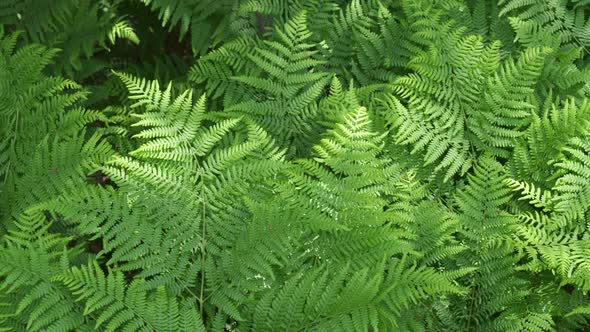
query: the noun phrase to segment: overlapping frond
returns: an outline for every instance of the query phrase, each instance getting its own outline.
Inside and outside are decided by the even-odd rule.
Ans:
[[[100,113],[83,109],[76,106],[86,95],[76,83],[59,77],[49,77],[41,73],[54,52],[36,44],[14,51],[17,34],[2,39],[0,73],[0,159],[2,163],[0,170],[0,178],[2,182],[1,218],[5,228],[11,219],[16,217],[29,206],[53,199],[59,195],[64,186],[79,185],[87,185],[86,172],[89,172],[111,155],[112,149],[107,143],[101,140],[101,135],[97,133],[92,134],[82,128],[87,124],[104,118]],[[35,130],[27,129],[34,126]]]
[[[15,222],[14,226],[4,238],[0,250],[0,290],[2,297],[11,300],[0,317],[0,329],[8,331],[69,331],[88,330],[88,320],[74,301],[76,299],[61,285],[52,278],[69,268],[69,260],[75,255],[75,251],[66,249],[66,244],[70,240],[48,232],[49,224],[41,209],[33,207],[22,213]]]
[[[404,328],[403,321],[400,317],[410,304],[424,297],[441,292],[456,292],[460,291],[440,275],[431,270],[409,266],[404,258],[387,264],[381,263],[374,267],[361,269],[355,272],[350,271],[345,267],[340,269],[318,268],[308,271],[302,275],[297,275],[285,281],[284,285],[277,289],[272,288],[267,291],[255,308],[252,318],[246,328],[250,330],[269,330],[276,327],[287,330],[297,330],[302,329],[311,331],[342,330],[350,331],[385,330]]]
[[[238,5],[238,1],[232,0],[210,0],[206,1],[194,0],[176,0],[172,1],[154,0],[142,0],[142,2],[152,10],[157,12],[163,26],[168,26],[170,30],[178,26],[180,30],[180,38],[184,37],[190,30],[191,45],[196,54],[203,54],[207,52],[209,47],[214,44],[216,35],[227,36],[233,14],[232,9]],[[211,20],[218,17],[224,18],[220,20]]]
[[[503,16],[510,16],[510,21],[516,33],[516,37],[527,46],[548,46],[552,47],[556,46],[571,47],[586,47],[590,46],[590,41],[588,38],[587,33],[590,26],[590,22],[585,11],[586,3],[577,0],[569,1],[537,1],[515,0],[502,0],[497,3],[503,8],[498,15]]]
[[[192,303],[181,303],[175,298],[167,293],[163,287],[149,293],[144,290],[139,279],[126,286],[123,273],[110,272],[106,275],[97,264],[79,267],[73,268],[55,279],[64,283],[76,297],[76,301],[85,301],[84,314],[89,315],[96,315],[95,328],[100,328],[105,331],[116,331],[122,329],[128,331],[206,331]]]
[[[511,59],[507,60],[496,73],[488,78],[485,89],[484,99],[485,104],[477,113],[473,115],[474,119],[469,128],[477,137],[479,142],[484,145],[486,149],[502,157],[508,157],[510,149],[514,144],[515,138],[519,137],[530,122],[531,114],[535,112],[535,108],[532,103],[534,99],[534,87],[541,72],[547,50],[537,49],[529,49],[520,55],[519,59],[515,62]]]
[[[588,123],[590,115],[588,101],[583,101],[579,106],[573,98],[564,101],[562,106],[553,104],[546,108],[542,115],[532,114],[530,126],[516,142],[515,148],[509,164],[512,172],[517,178],[539,184],[543,184],[545,188],[551,188],[554,183],[555,163],[562,149],[572,137],[588,135]]]
[[[308,42],[311,35],[306,25],[306,13],[302,12],[286,23],[283,29],[275,30],[277,40],[264,41],[263,47],[257,48],[255,52],[248,57],[261,73],[256,76],[247,76],[241,75],[234,77],[237,82],[241,82],[247,89],[241,89],[242,93],[247,95],[249,89],[253,89],[253,96],[245,100],[232,105],[225,105],[224,113],[228,115],[241,115],[246,114],[258,123],[281,143],[290,142],[294,148],[304,149],[309,143],[309,136],[313,135],[313,122],[317,116],[317,101],[328,82],[329,77],[326,73],[319,70],[325,62],[319,54],[319,47]]]
[[[139,40],[131,25],[127,24],[123,15],[117,14],[117,8],[120,4],[121,0],[98,2],[86,0],[73,2],[65,0],[50,1],[44,0],[11,0],[3,2],[0,6],[0,24],[10,25],[26,32],[26,38],[33,42],[39,43],[61,49],[58,59],[53,66],[55,71],[67,73],[71,77],[79,75],[76,71],[93,71],[96,64],[86,60],[101,50],[108,49],[107,39],[114,43],[116,39],[125,39],[137,43]]]
[[[545,54],[542,49],[531,49],[524,52],[516,63],[510,59],[500,66],[499,44],[495,43],[485,48],[480,37],[472,36],[461,37],[451,33],[447,39],[431,47],[430,51],[413,58],[408,65],[416,72],[396,80],[396,92],[407,101],[407,107],[394,96],[386,96],[386,106],[396,114],[388,116],[392,125],[397,129],[396,142],[404,145],[409,144],[413,146],[413,152],[423,151],[425,164],[438,163],[435,170],[446,170],[445,179],[466,172],[473,162],[475,147],[502,157],[508,156],[516,138],[522,135],[535,111],[533,90],[541,71]],[[448,55],[442,56],[437,53],[439,48],[452,50]]]
[[[516,228],[517,218],[502,209],[510,199],[510,189],[504,185],[505,174],[501,165],[487,155],[478,160],[473,175],[469,175],[469,185],[457,196],[461,213],[458,218],[469,250],[461,255],[460,264],[466,264],[477,269],[464,280],[469,283],[470,292],[464,306],[456,309],[463,311],[459,316],[463,330],[480,329],[494,331],[502,331],[508,326],[516,331],[533,326],[539,331],[549,331],[554,329],[554,323],[549,314],[543,314],[540,308],[529,308],[526,303],[531,291],[527,280],[520,278],[515,267],[519,259],[514,250],[512,235]],[[514,323],[530,320],[530,323],[517,328]]]

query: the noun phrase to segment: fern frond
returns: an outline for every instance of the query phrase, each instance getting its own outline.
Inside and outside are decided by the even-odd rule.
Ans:
[[[555,208],[558,212],[564,213],[573,219],[583,218],[590,205],[590,146],[587,142],[574,136],[562,150],[563,156],[560,161],[554,165],[560,169],[560,176],[556,181],[554,190],[558,193],[555,198],[556,203]]]
[[[588,102],[584,101],[578,105],[574,99],[567,99],[562,106],[551,104],[541,117],[533,112],[530,126],[521,138],[517,140],[516,145],[510,164],[512,171],[519,178],[538,183],[543,183],[545,188],[553,187],[555,179],[555,162],[559,157],[561,150],[572,137],[588,135],[587,125],[589,121],[590,111]]]
[[[467,297],[465,307],[460,309],[468,311],[461,314],[462,328],[467,329],[471,327],[491,329],[496,324],[502,326],[509,323],[511,319],[509,314],[503,310],[508,307],[517,315],[524,315],[522,311],[526,309],[526,298],[529,292],[527,280],[519,278],[515,269],[515,265],[519,258],[513,252],[514,245],[511,236],[516,227],[516,218],[506,212],[502,211],[502,206],[510,200],[510,190],[505,185],[505,176],[503,168],[499,163],[489,156],[482,156],[474,169],[474,175],[468,175],[469,183],[467,187],[459,193],[458,201],[461,211],[459,222],[462,226],[466,243],[470,249],[462,254],[460,261],[466,261],[463,263],[478,269],[466,279],[469,283],[470,293]]]
[[[232,31],[227,31],[231,25],[231,18],[235,19],[233,10],[239,3],[234,0],[210,0],[206,1],[194,0],[176,0],[172,1],[154,0],[140,0],[153,11],[158,12],[158,17],[162,23],[162,26],[168,26],[169,31],[178,26],[180,33],[180,38],[184,38],[190,30],[192,50],[197,54],[204,54],[215,41],[214,37],[217,35],[226,35]],[[219,20],[213,18],[225,16],[225,19]]]
[[[205,83],[205,88],[209,96],[214,99],[218,99],[223,95],[225,100],[244,98],[239,95],[233,96],[229,95],[238,94],[240,90],[236,91],[238,83],[232,78],[239,75],[251,75],[257,72],[250,62],[249,57],[253,55],[260,43],[255,39],[246,37],[242,37],[225,43],[219,48],[199,58],[188,74],[189,80],[198,84]]]
[[[302,12],[286,23],[282,30],[275,30],[277,41],[264,41],[264,47],[257,48],[255,53],[249,56],[250,60],[263,73],[262,77],[238,76],[233,79],[263,94],[260,99],[251,98],[233,105],[227,105],[223,113],[239,116],[247,114],[281,142],[296,141],[291,144],[295,147],[309,145],[307,136],[312,134],[313,122],[317,116],[317,100],[328,81],[328,74],[318,71],[320,65],[324,63],[323,59],[317,55],[318,51],[317,46],[307,43],[311,35],[306,24],[306,13]],[[246,90],[241,91],[247,94]]]
[[[512,179],[506,179],[505,182],[507,186],[511,187],[513,191],[521,191],[521,196],[518,200],[526,200],[532,205],[538,208],[542,208],[545,213],[551,210],[553,204],[552,199],[552,195],[551,191],[544,191],[540,188],[534,186],[536,185],[524,182],[520,182],[516,180]]]
[[[105,331],[116,331],[122,329],[129,331],[205,331],[202,323],[193,307],[185,305],[166,293],[165,288],[159,288],[154,292],[147,293],[141,286],[142,281],[139,279],[126,286],[124,277],[122,273],[112,272],[105,274],[98,265],[94,263],[80,268],[75,267],[55,279],[64,283],[72,292],[77,297],[76,301],[85,301],[85,307],[84,311],[86,315],[93,314],[97,316],[95,328],[103,327]],[[189,320],[181,322],[181,318]]]
[[[313,331],[335,330],[362,331],[370,329],[395,329],[399,324],[401,311],[410,303],[430,294],[446,291],[458,291],[454,287],[431,271],[412,267],[407,267],[402,259],[386,266],[381,263],[371,269],[363,269],[356,272],[348,272],[347,268],[332,271],[325,269],[316,269],[309,271],[304,275],[297,275],[286,281],[279,291],[269,289],[255,308],[249,329],[254,330],[265,330],[275,326],[284,329],[303,329]],[[429,286],[414,286],[427,284]],[[388,272],[384,274],[384,267]]]
[[[124,16],[118,13],[119,0],[98,2],[86,0],[72,2],[68,0],[47,1],[43,0],[10,0],[0,8],[0,24],[5,24],[16,30],[25,30],[27,41],[46,45],[63,50],[56,58],[56,62],[52,67],[53,72],[65,73],[70,77],[76,77],[85,71],[89,71],[86,75],[92,74],[102,67],[89,59],[101,50],[108,49],[106,42],[107,38],[114,43],[114,37],[118,36],[134,41],[138,41],[131,26],[124,23]],[[3,6],[6,4],[11,9],[9,17],[4,16],[5,10]]]
[[[511,16],[511,23],[515,29],[518,38],[522,40],[525,45],[530,46],[549,46],[556,45],[566,47],[588,47],[588,39],[583,36],[585,29],[588,25],[588,20],[582,6],[570,4],[577,1],[552,1],[542,2],[522,0],[502,0],[497,3],[503,8],[499,13],[500,16],[508,15]]]
[[[109,33],[108,37],[111,43],[114,44],[116,39],[120,38],[122,39],[126,39],[138,45],[140,41],[134,30],[130,25],[128,21],[123,20],[115,24],[111,29]]]
[[[524,128],[528,125],[531,115],[534,111],[534,107],[531,103],[533,96],[533,88],[541,72],[547,50],[537,49],[529,49],[523,52],[515,64],[511,59],[507,60],[494,76],[489,78],[486,89],[485,100],[486,107],[476,114],[473,124],[470,128],[486,147],[498,155],[504,157],[509,156],[506,148],[514,146],[514,139],[521,135]]]
[[[0,248],[0,275],[2,279],[0,286],[2,293],[9,296],[13,296],[9,315],[4,317],[0,316],[0,326],[13,330],[42,331],[72,331],[85,328],[87,321],[67,290],[53,280],[54,276],[68,268],[71,252],[65,248],[66,244],[70,239],[60,237],[47,231],[50,225],[41,209],[37,208],[30,208],[22,214],[15,223],[15,228],[4,237],[4,242]],[[12,323],[4,319],[16,318]]]
[[[100,134],[87,132],[82,128],[91,122],[106,119],[99,112],[82,109],[77,105],[86,95],[79,85],[71,81],[58,77],[48,77],[41,72],[55,52],[38,45],[31,45],[14,51],[15,35],[2,40],[2,52],[0,70],[0,142],[0,158],[3,162],[0,171],[3,198],[0,202],[2,226],[8,225],[10,220],[16,217],[29,206],[57,198],[64,187],[87,184],[86,173],[94,169],[112,154],[112,149],[107,143],[102,141]],[[33,125],[36,130],[28,130]]]

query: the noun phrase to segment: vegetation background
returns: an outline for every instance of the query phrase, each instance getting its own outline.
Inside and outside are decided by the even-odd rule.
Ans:
[[[590,157],[590,0],[571,0],[0,0],[0,331],[590,331]]]

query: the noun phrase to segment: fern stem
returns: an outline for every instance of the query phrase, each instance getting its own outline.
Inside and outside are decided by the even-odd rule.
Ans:
[[[203,203],[202,206],[202,244],[201,277],[200,289],[199,302],[199,308],[201,317],[203,317],[204,301],[204,293],[205,271],[206,249],[206,219],[205,221],[206,213],[206,199],[204,191],[204,181],[203,172],[201,172],[201,198]]]
[[[18,125],[19,111],[17,108],[16,113],[14,120],[14,134],[11,141],[10,151],[14,157],[15,155],[16,157],[15,144],[16,146],[16,141],[18,134]],[[7,182],[9,175],[9,171],[11,166],[12,158],[9,157],[9,160],[7,161],[5,175],[4,173],[3,186]]]

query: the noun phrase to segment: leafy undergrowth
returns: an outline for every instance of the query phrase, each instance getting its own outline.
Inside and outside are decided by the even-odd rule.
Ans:
[[[590,329],[590,97],[590,2],[585,0],[403,0],[297,0],[102,0],[5,0],[0,3],[0,331],[584,331]]]

